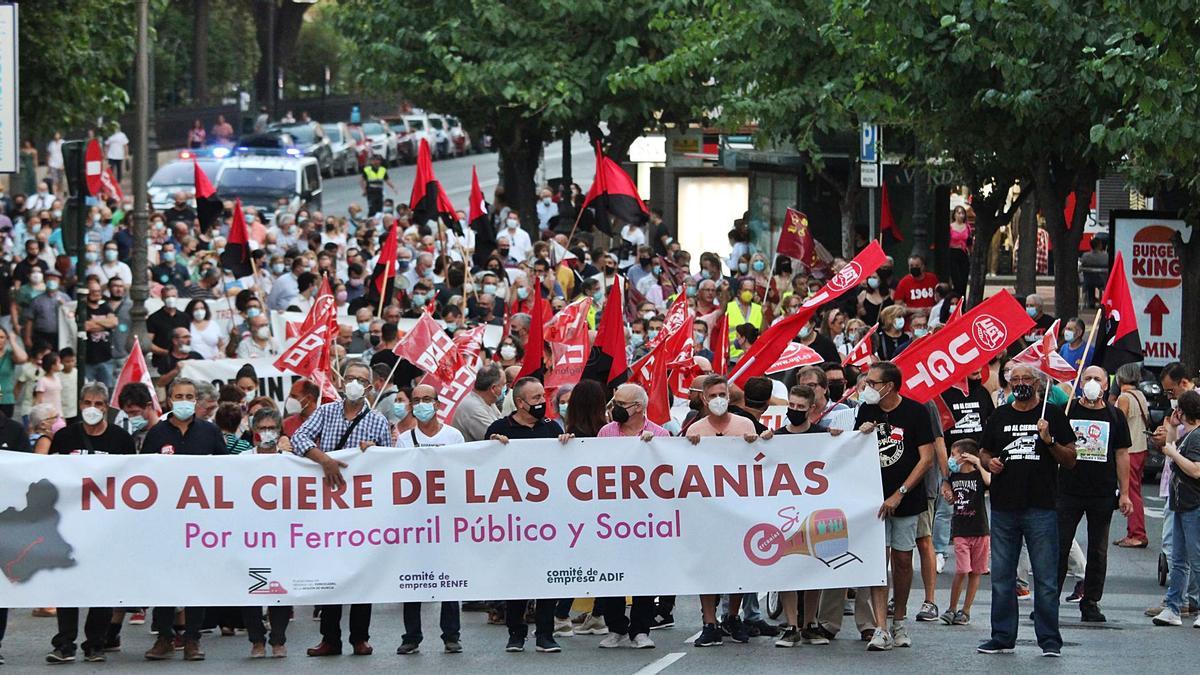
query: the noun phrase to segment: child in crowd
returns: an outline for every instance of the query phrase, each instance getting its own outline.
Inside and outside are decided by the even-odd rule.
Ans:
[[[983,575],[989,568],[990,539],[987,515],[984,503],[984,489],[991,484],[991,475],[978,459],[978,444],[972,439],[962,439],[952,444],[949,465],[951,486],[955,496],[951,526],[951,532],[956,558],[956,572],[952,586],[949,607],[939,618],[945,625],[970,625],[970,610]],[[966,591],[961,611],[955,609],[965,581]]]
[[[62,371],[61,359],[56,352],[48,352],[41,360],[42,375],[37,380],[35,391],[35,404],[43,404],[50,405],[61,417],[63,412],[61,395],[63,386],[58,374]]]

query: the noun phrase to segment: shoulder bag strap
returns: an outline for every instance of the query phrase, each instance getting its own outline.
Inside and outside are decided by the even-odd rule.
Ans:
[[[342,435],[334,449],[336,450],[343,449],[348,439],[354,430],[370,410],[364,404],[364,409],[350,424]]]

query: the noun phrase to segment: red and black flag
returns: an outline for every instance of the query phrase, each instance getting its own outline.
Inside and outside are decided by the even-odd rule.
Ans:
[[[607,384],[611,388],[622,383],[627,379],[629,367],[626,352],[625,322],[623,316],[623,302],[621,290],[623,284],[619,281],[615,281],[609,288],[609,292],[603,308],[597,333],[582,378],[592,379]]]
[[[204,232],[218,221],[224,208],[221,200],[217,197],[215,189],[210,181],[195,159],[193,159],[194,167],[194,188],[196,204],[196,211],[199,222],[200,230]]]
[[[238,278],[250,276],[254,273],[251,262],[248,232],[240,200],[239,198],[235,203],[230,229],[224,250],[220,255],[221,266]]]
[[[1116,251],[1110,275],[1101,300],[1101,320],[1095,336],[1095,353],[1091,362],[1102,366],[1110,373],[1123,364],[1143,361],[1142,345],[1137,325],[1137,319],[1130,293],[1121,251]]]
[[[431,152],[427,141],[422,138],[419,148],[416,175],[410,200],[412,212],[412,223],[420,227],[432,220],[440,219],[458,234],[463,234],[457,220],[454,208],[436,177],[433,170]]]
[[[610,216],[628,224],[643,224],[649,219],[649,213],[639,194],[634,181],[615,162],[603,155],[597,143],[596,154],[596,173],[592,184],[585,198],[582,208],[591,210],[594,227],[609,236],[614,236],[610,224]]]
[[[388,285],[388,281],[394,279],[397,273],[398,241],[398,227],[394,222],[387,234],[372,274],[372,287],[375,291],[370,297],[377,299],[381,297],[385,297],[385,302],[390,301],[391,294],[395,286],[394,282]]]
[[[479,267],[485,266],[486,261],[496,249],[496,235],[495,228],[488,215],[490,210],[489,206],[486,202],[478,180],[477,173],[473,166],[468,217],[468,225],[475,233],[475,246],[474,259]]]

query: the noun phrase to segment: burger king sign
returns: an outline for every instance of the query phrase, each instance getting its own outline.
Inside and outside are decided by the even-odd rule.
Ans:
[[[1190,228],[1181,220],[1163,216],[1151,211],[1122,211],[1113,213],[1113,251],[1122,251],[1126,258],[1130,295],[1137,314],[1138,330],[1143,343],[1144,363],[1149,366],[1160,366],[1178,360],[1180,352],[1182,292],[1181,262],[1176,252],[1173,241],[1177,235],[1187,240],[1191,235]]]

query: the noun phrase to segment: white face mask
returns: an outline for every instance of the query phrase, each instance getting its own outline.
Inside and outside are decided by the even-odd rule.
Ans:
[[[270,331],[269,327],[263,326],[259,326],[255,331],[255,335],[260,339],[265,340],[270,338]]]
[[[1099,382],[1095,380],[1090,380],[1085,382],[1082,388],[1085,398],[1090,401],[1095,401],[1099,399],[1103,392],[1103,388]]]
[[[357,381],[349,381],[344,388],[344,392],[348,400],[354,402],[361,400],[365,393],[366,389],[364,385]]]
[[[104,413],[99,408],[92,406],[81,409],[81,416],[85,424],[94,426],[100,423],[104,418]]]
[[[186,354],[192,352],[192,346],[189,344],[182,344],[179,349],[180,352]]]
[[[178,297],[167,297],[164,301],[165,306],[173,310],[178,308]]]
[[[294,398],[288,398],[285,403],[284,411],[289,415],[293,415],[300,414],[303,408],[300,402]]]
[[[259,444],[265,446],[274,446],[279,438],[278,432],[272,429],[259,432]]]
[[[500,354],[501,358],[506,360],[510,360],[514,359],[516,355],[516,351],[515,347],[509,345],[505,345],[500,348]]]
[[[859,395],[860,402],[867,405],[875,405],[879,403],[882,397],[878,390],[872,387],[866,386]]]
[[[718,397],[709,400],[707,406],[709,410],[713,415],[718,416],[724,415],[728,411],[729,400],[725,397]]]

